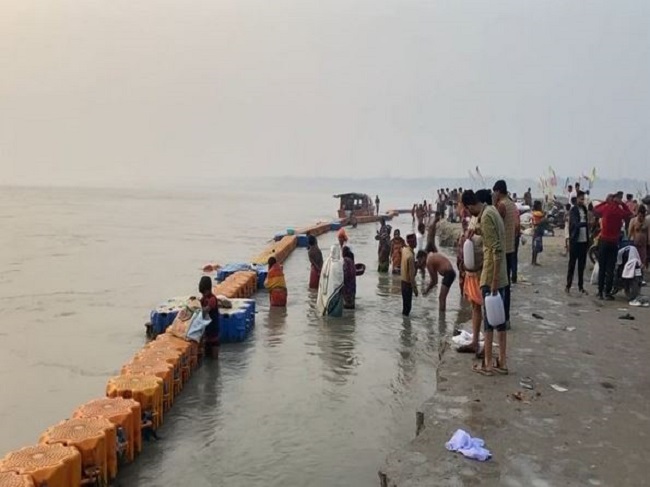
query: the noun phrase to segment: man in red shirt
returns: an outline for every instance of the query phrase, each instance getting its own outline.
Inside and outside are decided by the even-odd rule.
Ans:
[[[594,213],[601,218],[601,229],[598,253],[599,274],[598,275],[598,295],[599,299],[615,300],[611,294],[613,285],[614,275],[618,252],[618,246],[621,235],[621,230],[625,221],[632,217],[632,213],[622,200],[624,194],[620,192],[616,194],[608,196],[605,202],[601,203],[594,208]]]

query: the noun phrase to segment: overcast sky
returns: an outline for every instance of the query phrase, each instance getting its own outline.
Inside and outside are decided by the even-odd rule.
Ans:
[[[0,183],[94,183],[197,181],[205,177],[286,175],[411,177],[462,176],[478,164],[483,173],[535,178],[551,164],[560,175],[573,176],[597,166],[603,177],[650,177],[650,2],[646,0],[537,0],[533,1],[387,0],[0,0]]]

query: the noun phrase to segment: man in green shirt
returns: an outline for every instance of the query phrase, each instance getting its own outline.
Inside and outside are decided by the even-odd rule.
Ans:
[[[401,265],[401,287],[403,303],[403,308],[402,315],[409,317],[411,310],[413,293],[417,298],[418,290],[416,280],[416,264],[413,250],[416,248],[417,242],[415,234],[409,234],[407,237],[407,247],[402,248]]]
[[[499,294],[503,299],[508,280],[505,256],[506,241],[504,221],[494,206],[480,202],[476,194],[469,189],[462,194],[462,203],[472,216],[476,216],[479,220],[479,229],[483,242],[483,248],[484,258],[480,281],[483,297]],[[487,313],[484,312],[485,350],[485,356],[483,365],[474,369],[478,373],[490,376],[496,372],[504,375],[508,373],[506,358],[507,336],[505,323],[489,323],[487,319]],[[492,350],[493,336],[496,329],[499,348],[499,356],[495,364],[493,363]]]

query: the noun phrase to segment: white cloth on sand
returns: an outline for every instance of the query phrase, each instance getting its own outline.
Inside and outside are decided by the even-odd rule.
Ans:
[[[484,448],[485,444],[484,440],[472,437],[465,431],[459,428],[445,445],[447,450],[460,453],[468,458],[480,461],[488,461],[492,456],[490,451]]]

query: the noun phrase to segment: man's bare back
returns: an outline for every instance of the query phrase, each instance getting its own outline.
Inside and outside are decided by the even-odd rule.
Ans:
[[[430,274],[431,278],[437,280],[437,274],[443,275],[450,270],[453,271],[453,266],[451,262],[443,255],[437,252],[430,252],[427,257],[426,267]]]

